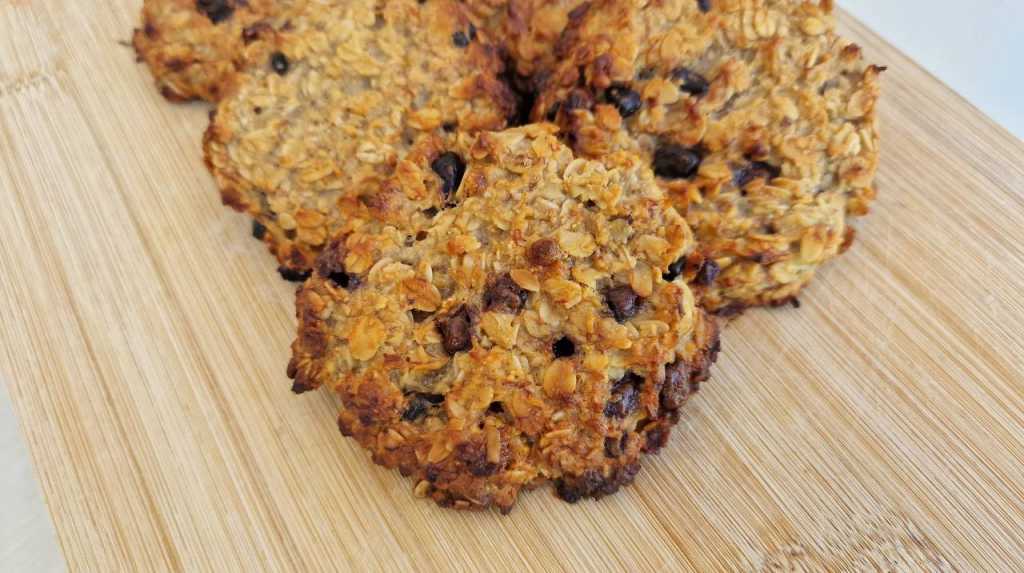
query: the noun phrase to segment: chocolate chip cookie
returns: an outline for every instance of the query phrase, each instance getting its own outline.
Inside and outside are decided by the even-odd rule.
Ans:
[[[520,491],[551,481],[560,497],[568,502],[610,494],[634,479],[641,455],[663,447],[684,403],[707,376],[719,349],[716,324],[695,302],[695,296],[682,278],[666,279],[670,266],[694,253],[695,243],[685,220],[668,203],[645,161],[628,152],[612,152],[601,162],[578,158],[554,136],[552,125],[535,125],[456,140],[448,147],[424,146],[424,152],[403,162],[402,174],[384,186],[385,197],[346,204],[379,211],[364,220],[355,215],[319,256],[314,273],[297,294],[298,333],[288,371],[297,393],[324,385],[340,394],[339,428],[372,452],[374,461],[413,477],[417,494],[457,508],[490,507],[510,511]],[[404,215],[416,212],[427,218],[415,220]],[[375,215],[391,211],[390,221]]]
[[[878,160],[878,136],[875,111],[881,68],[863,63],[860,47],[836,35],[831,1],[761,0],[600,0],[584,6],[561,40],[558,70],[543,80],[533,116],[559,122],[577,153],[597,159],[617,149],[641,153],[691,225],[701,247],[714,262],[714,281],[705,299],[706,307],[727,314],[751,305],[778,304],[793,299],[821,265],[845,251],[854,236],[848,218],[865,214],[875,196],[873,181]]]
[[[443,137],[485,129],[501,129],[514,108],[511,94],[499,77],[504,67],[497,50],[482,40],[459,4],[453,0],[355,0],[313,4],[289,18],[288,25],[251,45],[247,54],[248,66],[231,80],[230,92],[220,101],[205,137],[205,159],[219,186],[225,203],[256,218],[255,232],[276,254],[284,277],[299,280],[306,278],[318,252],[344,223],[338,205],[341,200],[370,193],[385,181],[416,141],[429,135]]]
[[[133,32],[133,44],[140,60],[147,64],[161,93],[172,101],[202,100],[217,101],[222,97],[228,79],[243,61],[246,47],[266,32],[282,25],[290,14],[304,4],[306,0],[144,0],[140,27]]]

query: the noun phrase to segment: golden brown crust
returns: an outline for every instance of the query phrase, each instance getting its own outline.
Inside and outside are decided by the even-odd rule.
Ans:
[[[312,6],[290,18],[288,26],[247,48],[248,67],[232,78],[228,94],[219,104],[204,140],[206,161],[218,183],[225,203],[254,217],[265,229],[264,240],[275,254],[286,278],[303,279],[330,236],[344,224],[337,203],[375,190],[390,174],[415,141],[425,136],[450,137],[460,133],[502,128],[512,108],[511,94],[498,77],[503,68],[498,52],[479,37],[455,0],[433,0],[422,5],[415,0],[360,0],[332,3],[332,10]]]
[[[214,102],[223,97],[228,80],[244,59],[245,47],[266,32],[283,24],[288,16],[304,4],[306,0],[144,0],[140,27],[133,32],[133,45],[139,57],[150,69],[159,92],[171,101],[204,100]]]
[[[679,209],[685,212],[701,246],[722,271],[704,297],[707,308],[725,310],[792,300],[820,265],[840,254],[849,236],[847,217],[865,214],[875,195],[873,180],[879,157],[875,110],[881,67],[864,65],[859,48],[836,35],[831,3],[796,0],[713,0],[702,4],[693,0],[599,0],[567,30],[559,47],[561,63],[554,74],[543,80],[533,118],[558,120],[578,153],[596,158],[616,149],[632,150],[646,156]]]
[[[545,125],[536,125],[447,143],[443,149],[429,143],[416,160],[403,161],[403,174],[386,186],[392,195],[382,202],[393,214],[427,212],[429,217],[362,218],[356,214],[320,257],[314,273],[297,295],[298,333],[288,371],[299,393],[325,384],[341,395],[340,429],[372,452],[375,461],[416,479],[416,492],[446,506],[512,508],[519,491],[551,480],[564,500],[602,496],[631,481],[643,452],[661,448],[685,401],[706,376],[718,350],[716,323],[701,310],[683,279],[665,280],[667,266],[693,252],[694,242],[686,222],[670,207],[645,164],[629,153],[614,153],[601,163],[574,158]],[[464,162],[450,194],[445,194],[447,167]]]

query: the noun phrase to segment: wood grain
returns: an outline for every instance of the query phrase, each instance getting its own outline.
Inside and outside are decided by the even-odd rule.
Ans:
[[[8,382],[68,564],[73,570],[337,570],[342,569],[593,570],[1021,570],[1024,566],[1024,304],[1024,146],[859,24],[844,16],[845,27],[872,59],[888,65],[882,114],[885,151],[876,212],[859,224],[860,240],[848,255],[825,271],[802,299],[803,309],[751,312],[730,324],[718,369],[666,450],[648,462],[634,487],[605,500],[569,506],[542,491],[527,494],[512,515],[452,512],[413,498],[409,481],[371,464],[362,450],[337,435],[331,396],[292,397],[283,372],[293,331],[292,289],[277,278],[271,259],[247,234],[249,221],[222,208],[200,160],[199,140],[207,110],[201,105],[173,106],[155,96],[147,73],[122,45],[135,21],[139,1],[0,0],[0,310],[0,373]]]

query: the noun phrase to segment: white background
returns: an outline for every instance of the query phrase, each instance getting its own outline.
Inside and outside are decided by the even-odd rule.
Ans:
[[[1019,137],[1024,137],[1024,0],[839,0],[840,5],[858,17],[994,119]],[[11,409],[5,381],[0,380],[0,536],[0,571],[51,571],[63,568],[52,525],[42,500],[16,420]]]

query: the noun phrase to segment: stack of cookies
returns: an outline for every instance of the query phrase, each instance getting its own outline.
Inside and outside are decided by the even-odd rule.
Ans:
[[[146,0],[133,44],[170,100],[206,100],[216,105],[204,142],[205,158],[226,205],[253,217],[253,234],[270,248],[283,278],[303,283],[297,294],[298,331],[288,369],[296,394],[326,386],[340,395],[339,429],[371,451],[374,461],[413,478],[415,493],[447,506],[512,508],[520,491],[550,482],[565,501],[608,495],[635,478],[641,456],[664,447],[686,401],[708,377],[719,350],[717,320],[753,306],[792,303],[819,266],[843,253],[854,237],[847,219],[868,212],[878,156],[875,111],[881,68],[864,64],[859,48],[836,35],[832,0]]]

